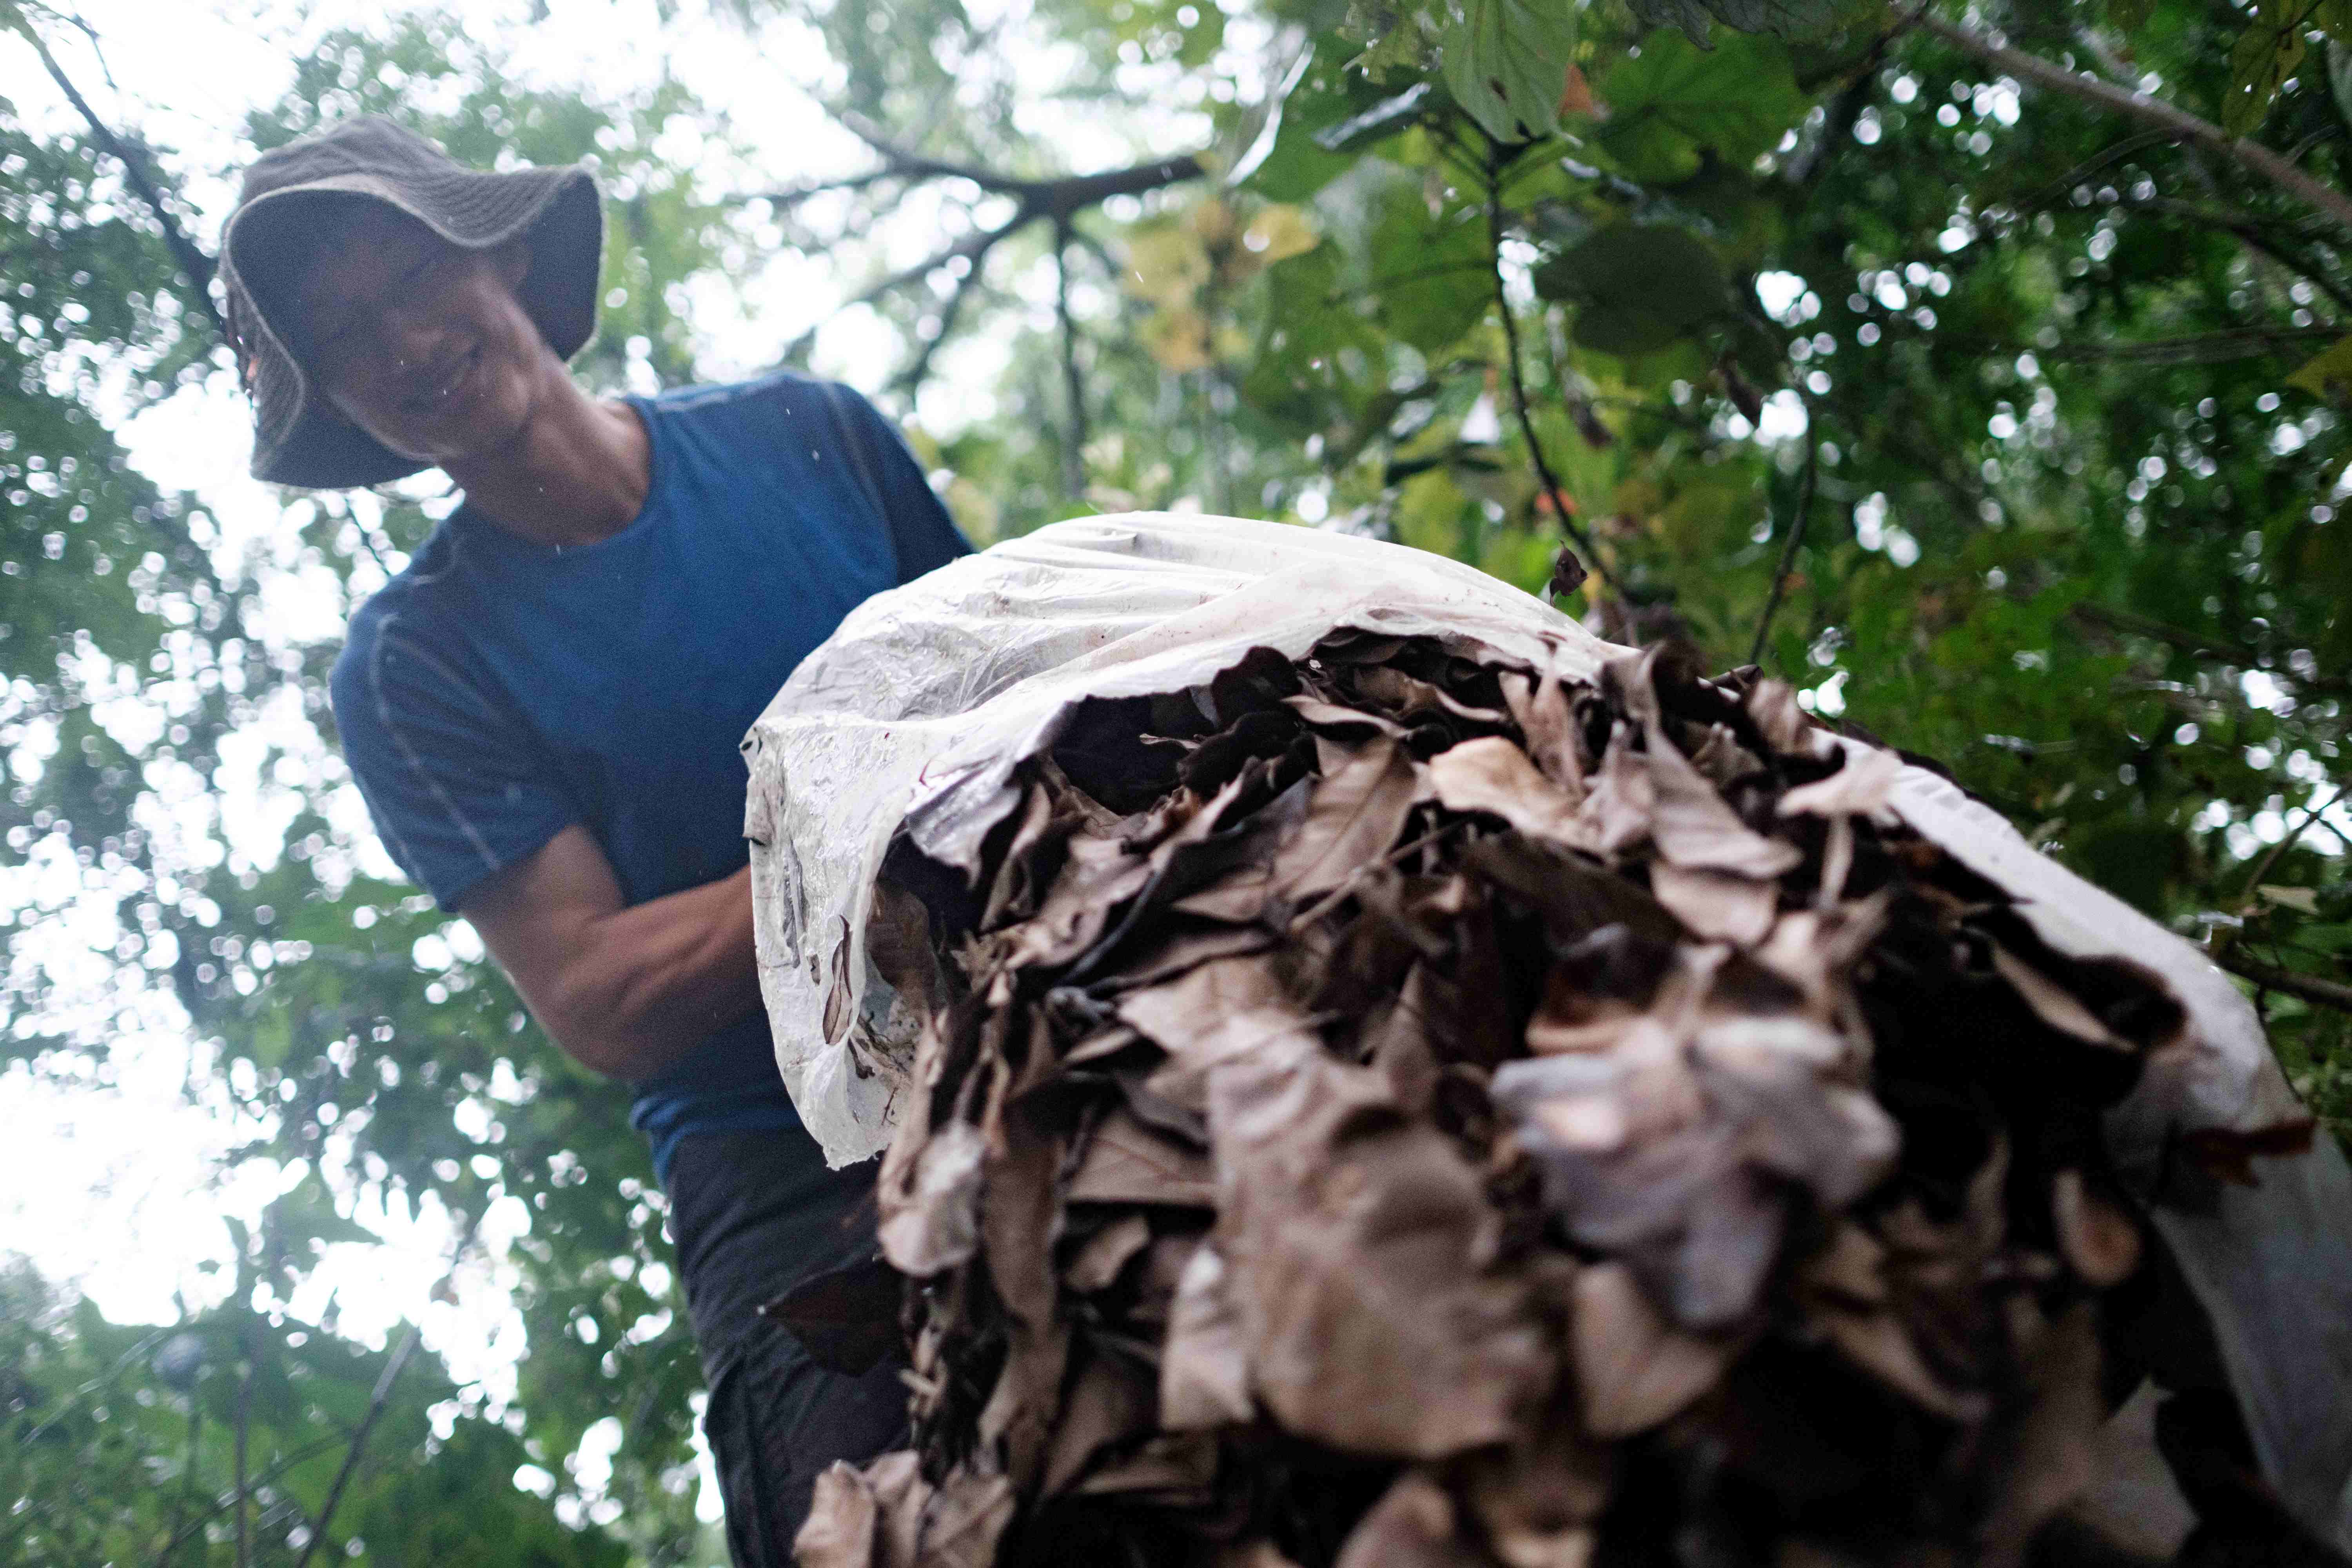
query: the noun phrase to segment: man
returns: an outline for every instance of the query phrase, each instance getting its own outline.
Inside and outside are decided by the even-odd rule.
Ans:
[[[252,166],[225,233],[221,270],[257,421],[253,472],[264,480],[320,488],[370,485],[438,466],[464,496],[409,566],[356,613],[331,688],[342,744],[385,844],[408,872],[476,927],[555,1043],[581,1064],[634,1084],[633,1122],[651,1139],[711,1396],[708,1415],[738,1568],[782,1565],[824,1465],[879,1452],[903,1427],[904,1390],[888,1364],[857,1379],[826,1372],[755,1310],[801,1278],[850,1260],[870,1243],[871,1165],[828,1173],[779,1081],[756,975],[739,739],[791,670],[856,604],[968,550],[894,429],[853,391],[793,375],[604,403],[585,395],[563,368],[593,331],[603,224],[594,182],[582,167],[475,173],[391,122],[362,119],[268,154]]]

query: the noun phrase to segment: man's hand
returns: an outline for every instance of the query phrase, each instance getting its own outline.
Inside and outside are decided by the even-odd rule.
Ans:
[[[632,1080],[655,1076],[708,1034],[760,1006],[749,870],[627,908],[607,857],[583,826],[564,828],[530,858],[495,874],[467,897],[461,913],[473,924],[549,1035],[567,1055],[595,1071]]]

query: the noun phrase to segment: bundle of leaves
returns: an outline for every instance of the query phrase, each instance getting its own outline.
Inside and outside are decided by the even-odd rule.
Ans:
[[[2104,1152],[2100,1118],[2182,1034],[2183,1011],[2159,976],[2126,960],[2068,958],[2042,942],[2008,899],[1885,809],[1901,763],[1816,726],[1786,687],[1747,671],[1711,680],[1672,647],[1620,659],[1593,684],[1351,629],[1296,663],[1263,648],[1204,689],[1079,707],[968,886],[901,847],[871,926],[877,967],[928,1019],[905,1118],[879,1177],[883,1270],[814,1281],[779,1309],[817,1348],[855,1366],[884,1352],[859,1310],[876,1286],[903,1298],[913,1446],[824,1478],[799,1552],[809,1568],[1067,1563],[1324,1566],[2130,1562],[2068,1506],[2095,1480],[2098,1425],[2147,1373],[2176,1392],[2163,1431],[2206,1527],[2322,1552],[2264,1503],[2205,1323]]]

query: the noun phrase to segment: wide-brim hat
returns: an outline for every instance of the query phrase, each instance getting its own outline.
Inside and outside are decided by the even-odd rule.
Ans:
[[[429,141],[382,118],[366,116],[265,153],[246,171],[240,198],[224,230],[218,272],[226,294],[229,321],[257,423],[251,473],[262,480],[310,488],[352,488],[383,483],[429,466],[391,451],[317,396],[295,348],[295,288],[319,238],[329,198],[370,197],[399,209],[455,246],[482,251],[522,237],[531,258],[517,298],[559,358],[568,360],[590,341],[595,323],[603,235],[601,205],[593,175],[580,165],[484,173],[458,163]]]

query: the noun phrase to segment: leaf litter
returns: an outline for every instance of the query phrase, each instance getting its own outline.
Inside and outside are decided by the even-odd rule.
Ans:
[[[1752,669],[1710,679],[1675,646],[1618,659],[1591,685],[1465,658],[1433,640],[1339,632],[1297,663],[1261,648],[1186,700],[1092,703],[1019,775],[1023,792],[968,889],[945,872],[877,898],[875,948],[927,1013],[909,1107],[880,1174],[880,1260],[801,1293],[808,1324],[874,1355],[840,1319],[898,1278],[912,1445],[823,1476],[798,1553],[809,1568],[947,1568],[1078,1563],[1176,1568],[1736,1568],[1788,1563],[2111,1564],[2142,1561],[2082,1522],[2095,1427],[2143,1375],[2213,1405],[2211,1331],[2105,1153],[2099,1121],[2181,1031],[2182,1007],[2153,971],[2048,949],[2006,898],[1885,811],[1895,759],[1835,739]],[[2226,1394],[2205,1436],[2171,1436],[2177,1470],[2244,1478]],[[2212,1531],[2315,1545],[2237,1482]]]

